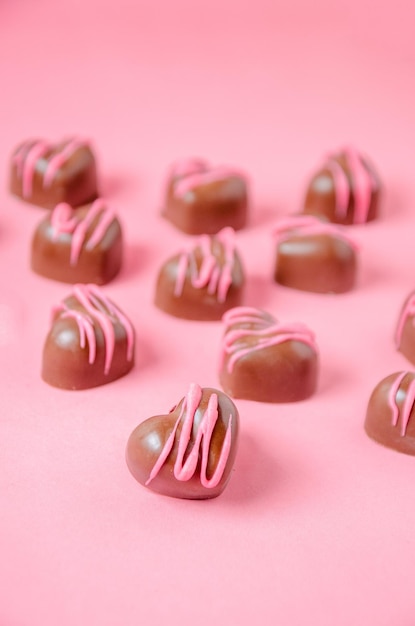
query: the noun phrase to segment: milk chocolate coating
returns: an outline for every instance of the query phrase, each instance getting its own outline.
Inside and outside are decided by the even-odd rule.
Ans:
[[[274,277],[275,281],[285,286],[304,291],[319,293],[334,293],[339,294],[351,290],[355,285],[357,269],[357,256],[355,250],[348,242],[330,234],[318,234],[314,235],[295,235],[282,241],[278,244]]]
[[[318,170],[311,180],[306,192],[303,211],[304,213],[318,216],[322,216],[332,222],[340,224],[349,225],[356,223],[355,198],[355,194],[356,182],[353,178],[349,165],[344,153],[340,153],[332,157],[337,162],[343,170],[347,178],[349,187],[350,194],[346,214],[340,216],[336,208],[337,198],[335,181],[332,173],[329,168],[324,166]],[[377,187],[372,189],[370,196],[370,203],[368,207],[367,215],[364,221],[367,222],[374,220],[378,216],[380,197],[380,186],[377,182]],[[374,180],[378,180],[377,174],[369,163],[362,159],[364,165],[367,171],[370,172]]]
[[[196,245],[192,253],[193,261],[188,264],[182,290],[180,295],[176,295],[176,289],[180,264],[181,254],[175,255],[162,266],[157,279],[155,297],[155,303],[158,308],[175,317],[191,320],[208,321],[220,320],[225,311],[241,304],[243,297],[243,292],[245,280],[241,259],[236,251],[233,256],[233,266],[231,270],[231,283],[223,301],[219,298],[218,290],[211,292],[208,283],[201,287],[195,286],[191,276],[194,271],[199,275],[205,257],[200,246]],[[219,269],[223,273],[226,262],[226,257],[223,245],[213,236],[211,242],[211,249]]]
[[[94,339],[96,343],[96,353],[91,363],[91,343],[87,334],[83,345],[79,323],[72,317],[67,317],[64,310],[57,310],[53,315],[52,323],[44,345],[42,363],[42,377],[44,381],[51,385],[62,389],[79,390],[91,388],[112,382],[128,373],[134,367],[134,349],[129,360],[128,355],[128,339],[125,326],[119,317],[106,308],[105,302],[97,300],[97,309],[103,312],[113,329],[114,335],[114,350],[109,371],[105,372],[106,357],[108,346],[103,329],[97,318],[90,314],[75,296],[71,295],[64,300],[65,309],[85,315],[92,321]]]
[[[368,436],[377,442],[387,447],[406,454],[415,455],[415,413],[413,400],[409,394],[410,386],[414,384],[415,378],[415,373],[407,371],[396,392],[392,394],[394,382],[405,372],[399,372],[390,375],[383,379],[375,388],[370,398],[368,405],[364,427]],[[393,404],[395,404],[397,419],[396,425],[393,422]],[[408,419],[406,427],[403,421]]]
[[[277,321],[265,312],[257,310],[257,319],[251,322],[245,321],[227,324],[223,340],[223,346],[227,344],[231,349],[227,352],[222,346],[222,353],[219,374],[220,383],[224,391],[232,397],[263,402],[278,403],[295,402],[307,399],[316,392],[319,369],[319,357],[316,349],[306,336],[307,342],[299,339],[289,339],[274,345],[263,345],[279,334],[288,334],[283,325],[279,331]],[[229,340],[237,329],[243,329],[247,331],[242,337]],[[230,366],[234,351],[242,353]]]
[[[19,174],[17,166],[13,158],[20,146],[16,150],[12,158],[10,180],[10,192],[28,203],[49,209],[53,209],[58,203],[65,202],[74,207],[86,204],[97,198],[97,178],[95,157],[90,147],[86,144],[80,146],[63,164],[58,170],[49,187],[44,185],[44,174],[48,163],[54,155],[61,152],[67,142],[61,142],[50,148],[44,156],[38,159],[35,165],[32,183],[32,192],[26,198],[23,191],[22,178]]]
[[[38,274],[51,279],[66,283],[93,283],[99,285],[103,285],[111,281],[119,272],[122,264],[123,240],[120,222],[114,217],[101,240],[89,250],[88,243],[102,216],[97,216],[86,231],[83,244],[78,258],[75,263],[71,263],[71,250],[73,242],[73,233],[60,233],[57,238],[51,222],[51,214],[41,221],[34,234],[31,250],[31,269]],[[75,210],[73,214],[81,219],[86,217],[92,205],[88,205]]]
[[[414,306],[415,298],[415,292],[412,292],[408,297],[405,302],[402,309],[398,323],[398,328],[396,334],[396,340],[397,348],[411,363],[415,364],[415,310]]]
[[[237,450],[237,444],[239,429],[239,416],[237,408],[230,398],[220,391],[212,388],[203,388],[202,393],[202,399],[196,411],[189,443],[187,449],[189,454],[194,447],[201,420],[207,408],[209,399],[213,393],[218,396],[218,419],[214,428],[208,451],[207,478],[211,478],[217,467],[223,446],[226,431],[231,416],[231,442],[229,454],[223,474],[216,486],[208,488],[201,483],[202,453],[200,449],[196,470],[189,480],[180,480],[175,477],[174,468],[179,448],[179,441],[183,425],[183,418],[176,432],[173,447],[157,475],[150,483],[146,485],[152,471],[170,435],[182,409],[184,397],[170,413],[152,417],[139,424],[129,437],[126,449],[126,459],[129,469],[136,480],[144,486],[157,493],[177,498],[194,499],[207,499],[216,497],[222,493],[229,481]]]
[[[172,176],[168,183],[164,210],[163,215],[180,230],[190,235],[209,234],[215,234],[223,228],[228,226],[236,230],[242,229],[247,224],[248,204],[248,194],[246,180],[241,176],[232,173],[220,180],[197,184],[184,194],[177,194],[177,182],[183,180],[185,176]]]

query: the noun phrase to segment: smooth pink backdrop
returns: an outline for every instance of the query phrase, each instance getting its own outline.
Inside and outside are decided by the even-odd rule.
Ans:
[[[415,164],[414,10],[412,2],[333,1],[197,1],[1,0],[0,5],[0,345],[1,398],[0,425],[0,626],[99,626],[247,624],[294,626],[414,626],[415,499],[412,481],[415,459],[381,448],[366,437],[362,428],[367,401],[374,385],[385,375],[411,366],[395,351],[392,338],[399,307],[414,286]],[[159,217],[166,168],[173,159],[194,154],[246,169],[252,180],[252,221],[237,237],[248,275],[247,303],[262,306],[286,321],[303,321],[315,330],[321,351],[321,379],[318,394],[309,401],[294,405],[263,405],[241,400],[242,437],[232,480],[223,496],[211,502],[189,502],[155,496],[134,482],[124,463],[125,443],[132,429],[144,418],[167,410],[184,395],[192,379],[204,386],[218,385],[216,366],[221,324],[189,323],[167,317],[152,306],[155,276],[162,261],[188,239]],[[124,270],[105,290],[132,318],[138,335],[137,367],[127,378],[102,388],[74,394],[50,388],[39,379],[40,358],[51,306],[67,295],[70,287],[35,276],[28,270],[30,238],[44,212],[12,198],[7,191],[9,156],[16,143],[32,135],[54,140],[74,132],[92,138],[99,158],[103,191],[123,220],[127,244]],[[357,290],[344,296],[324,297],[279,288],[271,282],[274,253],[270,230],[275,219],[299,209],[308,177],[325,153],[351,141],[370,154],[384,179],[385,193],[381,220],[352,230],[361,246],[361,274]]]

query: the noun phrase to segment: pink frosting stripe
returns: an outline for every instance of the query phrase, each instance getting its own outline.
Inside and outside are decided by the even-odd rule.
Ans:
[[[397,349],[399,349],[401,344],[403,329],[409,317],[415,316],[415,292],[409,296],[403,308],[399,318],[396,330],[395,337],[395,344]]]
[[[397,403],[397,397],[403,380],[410,372],[406,371],[398,374],[389,391],[388,398],[388,404],[392,411],[392,425],[396,427],[401,416],[401,424],[400,433],[401,437],[404,437],[411,417],[415,402],[415,379],[411,380],[410,384],[406,393],[402,408],[401,410]]]
[[[94,321],[98,323],[104,336],[105,352],[105,360],[104,373],[108,374],[111,367],[115,345],[115,331],[113,322],[110,316],[121,324],[126,334],[127,342],[127,360],[131,361],[133,357],[134,343],[134,330],[129,320],[118,308],[115,304],[108,299],[96,285],[88,285],[76,284],[73,289],[73,294],[81,305],[85,308],[86,313],[69,308],[65,301],[53,309],[53,315],[62,312],[62,317],[69,317],[76,320],[80,334],[80,344],[83,349],[86,344],[84,340],[88,339],[89,357],[89,364],[94,363],[96,356],[96,338],[94,328]]]
[[[36,165],[39,160],[46,155],[50,148],[49,144],[42,141],[38,141],[29,149],[24,158],[22,166],[22,194],[24,198],[30,197],[32,193],[33,181]]]
[[[346,229],[330,222],[324,221],[316,217],[309,215],[300,215],[281,219],[274,227],[272,231],[273,236],[276,237],[278,244],[294,236],[330,235],[346,242],[357,251],[358,246],[346,231]]]
[[[351,146],[347,146],[342,151],[346,159],[352,183],[350,185],[348,177],[342,167],[337,161],[334,155],[330,156],[328,161],[325,165],[332,175],[336,194],[336,213],[339,217],[344,218],[346,214],[350,199],[350,193],[353,192],[354,202],[354,215],[353,222],[357,224],[364,224],[367,220],[371,203],[372,193],[378,189],[378,182],[376,176],[370,171],[357,150]]]
[[[59,235],[66,233],[72,233],[79,221],[79,220],[75,215],[72,208],[69,204],[62,202],[57,205],[53,210],[50,217],[50,220],[53,231],[53,239],[55,242]]]
[[[50,187],[57,172],[70,157],[81,147],[85,145],[84,141],[77,138],[73,138],[68,141],[62,149],[51,157],[48,163],[44,174],[43,185],[46,188]]]
[[[96,355],[96,342],[93,321],[90,317],[80,312],[66,308],[60,308],[59,306],[53,308],[53,314],[63,310],[62,318],[73,318],[77,323],[80,335],[80,346],[82,349],[86,347],[86,342],[88,342],[89,352],[88,362],[92,365],[95,361]]]
[[[248,354],[288,341],[298,341],[306,344],[317,352],[314,333],[303,324],[299,323],[284,324],[280,323],[267,313],[251,307],[237,307],[225,313],[222,319],[225,325],[225,332],[222,343],[220,358],[220,368],[228,355],[227,369],[231,374],[237,361]],[[240,324],[252,324],[254,329],[232,327]],[[251,338],[258,340],[254,344],[247,346],[244,340]]]
[[[192,383],[187,395],[183,401],[180,413],[170,434],[145,484],[147,485],[158,475],[174,445],[178,426],[183,422],[178,444],[178,450],[173,472],[174,477],[180,481],[189,481],[194,475],[201,455],[200,482],[206,488],[212,488],[218,485],[224,474],[231,447],[231,438],[232,416],[230,415],[217,466],[211,478],[207,479],[207,468],[213,432],[219,416],[217,394],[212,394],[209,399],[207,407],[199,424],[195,441],[185,461],[184,460],[190,441],[194,425],[196,414],[201,402],[203,392],[199,385]]]
[[[110,209],[106,207],[104,200],[98,198],[91,206],[83,219],[77,216],[70,205],[63,203],[58,204],[53,211],[51,217],[51,224],[54,231],[52,240],[56,240],[60,235],[65,233],[72,234],[70,260],[70,265],[75,266],[79,259],[80,254],[86,238],[87,232],[93,222],[100,217],[85,246],[89,251],[101,242],[107,231],[110,225],[116,217],[114,212]]]
[[[181,253],[178,263],[176,281],[174,291],[175,297],[180,297],[182,293],[187,274],[189,273],[192,286],[197,289],[207,288],[209,294],[217,294],[218,302],[224,302],[232,282],[232,273],[235,261],[235,234],[232,228],[228,227],[223,229],[213,238],[207,235],[203,235],[197,238],[196,246],[191,250]],[[223,266],[221,267],[216,256],[212,253],[212,242],[214,238],[218,241],[222,244],[225,258]],[[202,263],[198,272],[195,253],[198,248],[202,253]]]
[[[353,183],[355,218],[355,223],[361,224],[366,222],[370,206],[372,193],[373,180],[357,150],[352,147],[348,147],[344,150],[349,168],[351,172]]]
[[[28,140],[19,146],[15,153],[13,157],[13,162],[16,167],[18,176],[22,178],[23,172],[23,167],[26,156],[31,148],[39,141],[33,140]]]
[[[336,215],[342,219],[346,216],[350,198],[350,188],[348,179],[343,169],[335,159],[331,159],[327,165],[327,167],[332,175],[335,189],[336,203]]]
[[[188,192],[201,185],[205,185],[224,180],[228,178],[235,177],[245,179],[244,175],[236,170],[225,166],[219,166],[205,171],[200,171],[193,174],[190,174],[178,180],[175,185],[174,192],[177,197],[183,197]]]
[[[187,158],[175,162],[172,166],[170,170],[170,174],[171,178],[182,177],[191,175],[203,172],[208,170],[209,166],[208,162],[202,159],[196,158]]]
[[[33,181],[37,165],[40,159],[45,158],[47,153],[53,152],[53,146],[49,143],[42,140],[29,140],[20,146],[13,158],[13,161],[16,166],[18,176],[22,177],[22,194],[25,199],[32,195]],[[86,141],[76,138],[74,138],[67,141],[60,151],[52,155],[46,163],[43,176],[43,187],[46,188],[50,186],[57,172],[79,147],[86,145]]]

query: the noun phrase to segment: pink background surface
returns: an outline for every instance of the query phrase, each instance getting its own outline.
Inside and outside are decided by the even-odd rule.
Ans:
[[[0,1],[0,264],[0,352],[1,386],[0,439],[0,626],[132,626],[138,624],[264,624],[336,626],[412,626],[414,622],[415,499],[412,478],[415,459],[382,448],[366,438],[362,426],[370,390],[384,375],[411,367],[394,348],[392,336],[401,302],[415,285],[413,269],[415,214],[415,112],[413,13],[410,2],[320,2],[229,1],[94,1]],[[183,322],[160,313],[152,305],[155,276],[161,262],[188,239],[159,217],[166,167],[177,157],[196,155],[247,169],[252,179],[252,221],[237,237],[248,275],[247,304],[262,306],[286,321],[303,321],[316,331],[323,366],[318,394],[298,405],[263,405],[241,400],[242,437],[232,480],[221,498],[207,502],[188,502],[156,496],[135,483],[124,464],[124,448],[131,430],[144,418],[166,411],[184,395],[192,379],[204,386],[217,386],[216,364],[222,325]],[[43,212],[13,198],[6,192],[10,151],[21,140],[35,135],[53,140],[74,132],[92,138],[99,158],[103,190],[124,221],[127,245],[124,270],[105,290],[132,318],[138,335],[137,366],[130,376],[106,387],[74,394],[50,388],[39,379],[40,358],[51,306],[67,295],[70,287],[35,276],[28,268],[30,238]],[[358,288],[345,296],[327,297],[281,289],[270,281],[274,254],[270,230],[275,218],[298,210],[308,176],[324,153],[352,141],[371,155],[384,180],[385,196],[380,221],[353,230],[361,246],[361,270]]]

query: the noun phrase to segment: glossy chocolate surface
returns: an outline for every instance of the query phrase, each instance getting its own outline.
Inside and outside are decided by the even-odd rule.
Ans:
[[[74,139],[60,142],[56,144],[50,144],[41,140],[30,140],[18,146],[12,156],[11,165],[10,190],[15,195],[27,202],[52,210],[58,203],[65,202],[74,207],[89,203],[97,198],[97,178],[95,157],[88,143],[83,141]]]
[[[355,150],[351,148],[330,156],[312,178],[306,192],[303,213],[323,216],[331,222],[347,225],[372,221],[377,217],[379,211],[380,193],[380,185],[378,176],[372,165]]]
[[[230,168],[221,167],[217,168],[212,167],[205,161],[197,159],[190,159],[174,165],[167,186],[165,203],[163,215],[179,229],[188,234],[196,235],[203,234],[214,234],[228,226],[238,231],[246,225],[248,209],[248,193],[246,179],[244,175]]]
[[[274,280],[280,284],[292,288],[310,292],[326,294],[332,293],[339,294],[350,290],[355,286],[357,271],[357,252],[356,247],[351,239],[343,234],[338,227],[323,222],[310,216],[304,216],[297,219],[287,220],[291,225],[277,235],[277,248],[274,275]]]
[[[127,374],[134,365],[135,333],[130,321],[95,285],[75,285],[72,294],[53,310],[51,327],[44,344],[42,364],[42,379],[52,386],[64,389],[78,390],[91,388],[111,382]]]
[[[31,250],[31,267],[34,272],[48,278],[67,283],[93,283],[101,286],[112,280],[118,273],[122,264],[123,242],[121,226],[117,218],[107,207],[103,201],[97,200],[91,205],[75,209],[66,204],[57,205],[53,212],[41,221],[34,234]]]
[[[415,455],[415,410],[414,406],[415,394],[415,372],[398,372],[386,377],[376,386],[369,400],[364,427],[368,436],[377,442],[387,447],[406,454]]]
[[[415,290],[407,298],[400,313],[395,333],[395,341],[397,349],[412,363],[415,364]]]
[[[229,311],[224,317],[225,332],[222,340],[219,369],[220,383],[225,392],[232,397],[265,402],[279,403],[300,401],[308,398],[316,391],[319,369],[319,359],[313,333],[303,324],[281,324],[269,313],[250,307],[241,307]]]
[[[188,394],[167,414],[154,416],[141,423],[132,433],[127,443],[126,454],[127,465],[136,480],[154,492],[178,498],[193,499],[205,499],[217,497],[224,489],[229,481],[236,454],[239,429],[239,418],[238,411],[232,400],[222,392],[211,388],[202,389],[196,385],[191,385]],[[206,421],[210,403],[213,403],[212,421]],[[192,396],[197,398],[192,408]],[[215,414],[215,402],[218,408]],[[202,428],[205,433],[202,437]]]
[[[194,247],[175,255],[162,266],[157,279],[155,298],[155,303],[157,307],[169,314],[183,319],[207,321],[220,320],[225,311],[241,304],[245,279],[242,264],[234,245],[234,238],[232,229],[225,229],[215,236],[201,236],[195,243]]]

